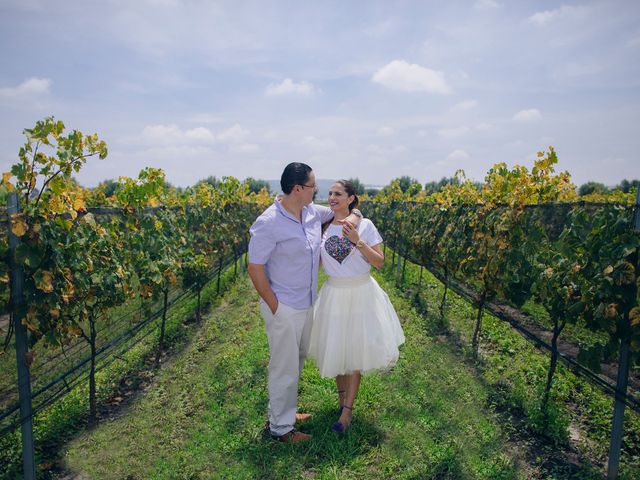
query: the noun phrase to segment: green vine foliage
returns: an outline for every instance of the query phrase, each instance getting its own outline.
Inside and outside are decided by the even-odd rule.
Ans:
[[[95,414],[95,387],[93,375],[99,327],[109,321],[109,310],[137,298],[156,299],[182,280],[184,286],[199,289],[212,277],[209,267],[231,251],[231,246],[244,244],[249,227],[257,215],[271,200],[266,192],[249,194],[248,187],[232,177],[223,180],[218,187],[198,187],[181,192],[167,186],[163,170],[145,167],[136,178],[120,177],[113,192],[108,197],[102,189],[91,191],[81,187],[70,178],[92,157],[103,159],[107,154],[107,145],[95,135],[85,135],[76,130],[66,134],[64,124],[50,117],[23,131],[27,139],[10,171],[3,174],[0,190],[6,193],[18,191],[21,212],[11,217],[11,230],[20,240],[13,259],[24,271],[24,323],[28,329],[31,346],[40,341],[54,349],[82,338],[92,346],[92,363],[90,396],[91,410]],[[8,266],[5,261],[0,277],[3,294],[9,295]],[[88,213],[87,206],[105,208],[111,212]]]
[[[443,276],[470,286],[475,290],[477,306],[496,297],[519,308],[533,295],[558,322],[585,322],[589,328],[610,333],[611,344],[596,351],[582,351],[580,357],[590,366],[595,366],[603,356],[614,353],[622,338],[630,339],[636,363],[640,349],[640,308],[638,304],[638,233],[633,230],[629,195],[598,205],[586,206],[580,203],[568,172],[555,173],[558,158],[554,148],[541,152],[530,170],[522,166],[509,167],[500,163],[490,169],[481,188],[466,180],[463,173],[457,172],[458,182],[446,186],[439,192],[427,195],[423,192],[410,197],[392,185],[382,193],[364,203],[363,209],[392,242],[396,239],[407,247],[407,255],[422,264],[435,267]]]
[[[616,351],[620,341],[630,341],[635,363],[640,357],[640,309],[638,305],[638,295],[640,280],[638,273],[638,250],[640,246],[640,236],[633,228],[633,218],[629,209],[615,205],[608,205],[595,211],[585,208],[578,208],[572,213],[570,225],[563,233],[562,239],[575,251],[581,265],[581,280],[584,287],[584,300],[589,306],[584,315],[588,327],[609,333],[611,347],[608,351]]]

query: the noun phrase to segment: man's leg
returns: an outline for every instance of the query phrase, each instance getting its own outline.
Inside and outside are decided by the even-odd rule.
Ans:
[[[276,316],[272,314],[267,305],[261,302],[260,306],[262,315],[265,320],[270,352],[270,358],[268,370],[269,414],[270,430],[273,435],[283,435],[292,430],[294,425],[297,406],[298,382],[301,369],[301,343],[309,315],[308,310],[297,310],[280,303]]]

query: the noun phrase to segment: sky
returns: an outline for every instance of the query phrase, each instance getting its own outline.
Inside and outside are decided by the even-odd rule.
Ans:
[[[0,169],[8,171],[25,139],[21,132],[49,114],[63,121],[68,128],[98,134],[110,147],[106,160],[90,159],[76,177],[84,186],[94,186],[101,180],[136,175],[144,166],[163,168],[170,183],[184,187],[210,175],[278,179],[286,163],[297,161],[309,164],[321,179],[358,177],[365,184],[382,185],[405,174],[425,183],[464,170],[468,178],[481,181],[494,162],[532,166],[536,153],[553,145],[559,156],[559,170],[569,170],[577,186],[592,179],[612,186],[624,178],[640,178],[640,0],[590,1],[463,0],[437,1],[282,1],[112,0],[90,1],[0,0]]]

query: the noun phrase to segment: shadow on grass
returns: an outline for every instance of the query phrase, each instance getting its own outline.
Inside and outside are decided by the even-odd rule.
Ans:
[[[510,443],[525,455],[520,461],[526,464],[525,470],[529,478],[580,479],[601,479],[602,475],[598,467],[591,464],[590,460],[566,443],[532,431],[523,409],[515,405],[510,385],[505,383],[490,384],[481,372],[487,365],[481,354],[476,360],[470,354],[470,347],[466,347],[461,334],[453,329],[446,320],[440,319],[439,310],[435,305],[439,304],[440,287],[435,288],[432,292],[427,291],[427,295],[420,295],[415,285],[400,284],[394,282],[397,291],[401,293],[424,319],[423,327],[427,333],[434,336],[442,343],[448,344],[456,355],[462,359],[464,363],[478,372],[477,379],[489,390],[488,406],[494,409],[501,420]],[[462,301],[450,292],[447,301],[447,311],[454,311]],[[393,277],[393,272],[386,270],[382,274],[387,278]],[[471,309],[476,308],[468,304]],[[435,295],[437,298],[428,298]]]
[[[345,434],[337,434],[331,431],[331,426],[338,418],[337,410],[332,407],[313,412],[313,417],[297,427],[302,431],[310,434],[314,437],[308,442],[295,445],[278,442],[270,438],[269,430],[263,427],[259,435],[235,451],[234,455],[245,459],[253,464],[256,472],[260,472],[260,479],[281,479],[290,476],[312,476],[318,471],[335,471],[338,475],[343,470],[350,470],[351,463],[361,463],[360,457],[365,457],[384,440],[384,433],[374,425],[356,415],[349,429]]]

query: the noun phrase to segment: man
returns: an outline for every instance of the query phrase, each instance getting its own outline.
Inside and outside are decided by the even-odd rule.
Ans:
[[[265,321],[270,352],[268,373],[269,413],[269,426],[272,438],[285,442],[294,443],[310,440],[312,436],[295,430],[294,423],[309,418],[310,414],[297,414],[298,383],[308,349],[312,323],[313,305],[317,292],[318,272],[320,260],[321,228],[322,224],[332,219],[334,213],[328,208],[312,204],[314,195],[317,190],[315,174],[308,165],[298,162],[287,165],[281,176],[281,187],[284,195],[275,199],[274,204],[261,214],[250,229],[249,258],[248,273],[261,299],[260,308]],[[356,210],[345,220],[357,226],[362,214]]]

